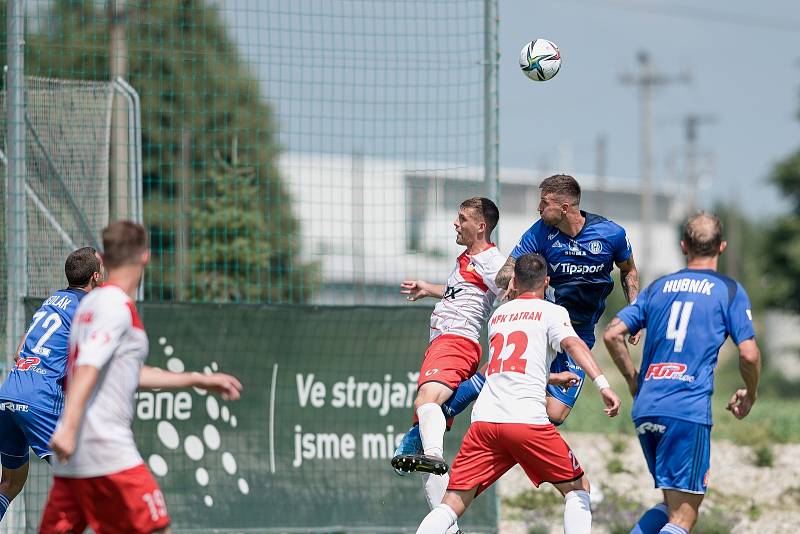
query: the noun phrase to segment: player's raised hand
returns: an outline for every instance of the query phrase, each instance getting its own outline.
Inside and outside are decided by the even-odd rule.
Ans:
[[[729,401],[726,408],[729,411],[738,419],[742,419],[748,415],[755,401],[748,393],[747,389],[738,389],[733,395]]]
[[[428,283],[422,280],[404,280],[401,284],[401,294],[408,295],[405,300],[411,301],[415,301],[432,295]]]
[[[76,445],[76,433],[67,431],[64,427],[56,427],[56,429],[49,442],[49,448],[54,454],[56,458],[60,463],[65,464],[72,455],[74,454]]]
[[[235,377],[231,375],[223,373],[214,373],[210,374],[202,374],[201,384],[198,387],[216,392],[225,400],[238,400],[243,387],[240,381]]]
[[[621,401],[614,391],[609,387],[605,387],[599,391],[606,407],[604,411],[610,417],[614,417],[618,415],[621,404]]]

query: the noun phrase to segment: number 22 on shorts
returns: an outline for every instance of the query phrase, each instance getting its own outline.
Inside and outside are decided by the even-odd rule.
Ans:
[[[491,356],[486,376],[499,372],[512,372],[525,373],[526,370],[527,360],[522,358],[527,348],[528,342],[528,338],[524,331],[512,331],[506,339],[501,333],[494,334],[490,340],[490,352]],[[510,346],[513,346],[513,351],[504,358],[500,357],[505,353],[507,353]]]

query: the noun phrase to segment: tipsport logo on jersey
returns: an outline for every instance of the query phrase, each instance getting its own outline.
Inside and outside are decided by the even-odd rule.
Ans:
[[[157,421],[155,434],[159,445],[173,454],[152,453],[145,459],[151,471],[160,479],[170,477],[178,466],[172,464],[179,460],[181,471],[186,469],[186,458],[189,462],[197,489],[203,493],[203,502],[208,509],[215,506],[214,486],[224,486],[227,493],[233,483],[241,495],[249,495],[250,489],[247,478],[240,470],[236,457],[222,437],[220,430],[235,430],[238,425],[237,417],[226,403],[203,389],[193,388],[188,391],[139,391],[136,395],[136,418],[142,421]],[[184,362],[174,355],[174,348],[165,337],[160,337],[157,342],[167,359],[166,366],[170,372],[185,372]],[[211,422],[204,425],[201,432],[180,432],[181,422],[188,422],[197,417],[200,410]],[[207,374],[220,371],[219,363],[212,361],[202,370]],[[194,431],[199,427],[192,424]]]

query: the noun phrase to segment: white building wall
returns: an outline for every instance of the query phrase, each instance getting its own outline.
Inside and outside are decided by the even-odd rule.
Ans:
[[[317,299],[319,303],[401,303],[397,294],[384,288],[397,287],[402,279],[416,278],[443,282],[452,267],[454,259],[464,249],[456,245],[453,224],[460,200],[483,193],[482,170],[441,163],[409,162],[335,155],[287,153],[280,158],[281,173],[289,188],[295,215],[300,219],[302,259],[319,263],[324,289]],[[516,169],[501,169],[501,188],[499,246],[504,253],[510,252],[522,233],[538,219],[538,183],[548,174]],[[684,265],[678,244],[679,206],[674,191],[660,190],[657,197],[658,211],[653,227],[649,272],[654,276],[677,270]],[[605,216],[622,225],[627,231],[636,256],[643,238],[639,221],[629,215],[638,213],[637,183],[609,178],[604,196]],[[597,199],[595,177],[577,175],[586,199]],[[413,224],[419,225],[418,251],[409,250],[409,234]],[[350,287],[374,288],[358,299],[349,299]],[[409,185],[411,181],[425,192],[415,194]],[[628,216],[615,217],[615,212]]]

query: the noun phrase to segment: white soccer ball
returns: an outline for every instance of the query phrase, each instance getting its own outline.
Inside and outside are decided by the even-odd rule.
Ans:
[[[561,65],[561,58],[558,46],[554,43],[545,39],[537,39],[530,42],[523,47],[520,53],[520,67],[525,75],[532,80],[537,81],[544,81],[549,80],[557,74]]]

